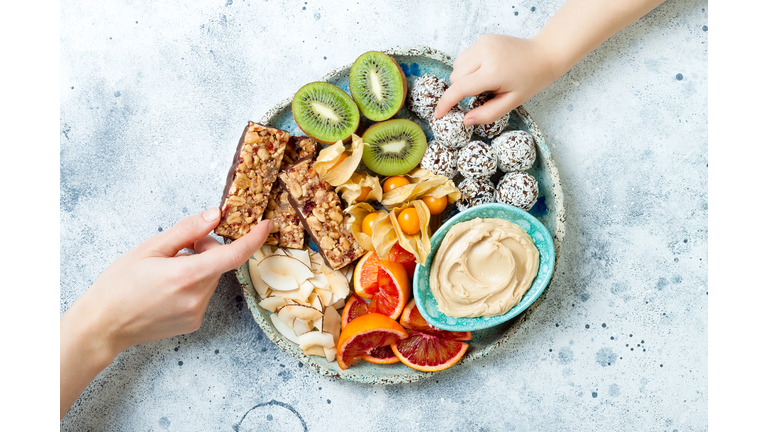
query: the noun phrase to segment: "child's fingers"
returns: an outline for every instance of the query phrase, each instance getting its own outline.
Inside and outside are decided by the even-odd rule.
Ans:
[[[268,220],[263,220],[246,234],[230,244],[217,246],[210,244],[208,245],[213,247],[200,254],[190,257],[190,261],[194,267],[195,271],[199,272],[200,276],[205,279],[220,275],[225,272],[236,268],[245,263],[250,256],[258,249],[262,246],[270,232],[272,222]]]
[[[450,76],[451,83],[455,83],[465,76],[473,73],[479,69],[482,63],[482,58],[474,52],[471,47],[461,53],[454,61],[453,70]]]
[[[520,105],[517,94],[513,92],[508,92],[501,94],[497,94],[490,100],[481,106],[470,111],[464,116],[464,123],[468,125],[473,124],[488,124],[497,120],[510,111]]]
[[[162,256],[171,257],[175,256],[177,252],[192,245],[196,241],[205,236],[215,227],[219,220],[220,213],[218,208],[213,208],[203,212],[183,219],[169,229],[146,240],[142,246],[161,254]]]
[[[496,90],[489,87],[489,81],[479,71],[462,78],[453,83],[443,95],[436,106],[434,116],[440,118],[447,113],[449,109],[458,103],[463,97],[477,95],[487,90]]]

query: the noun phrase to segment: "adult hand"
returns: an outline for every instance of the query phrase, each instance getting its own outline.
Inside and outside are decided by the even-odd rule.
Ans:
[[[494,34],[487,34],[480,37],[476,43],[464,51],[455,59],[453,72],[450,77],[451,85],[441,98],[435,109],[435,117],[440,118],[464,97],[478,95],[485,91],[493,91],[495,95],[493,99],[467,113],[463,119],[466,125],[491,123],[522,104],[555,80],[561,75],[555,72],[543,47],[535,39],[523,39],[511,36]]]
[[[62,417],[91,380],[122,351],[134,345],[196,331],[201,325],[204,314],[222,273],[239,267],[261,246],[271,230],[272,221],[262,221],[247,234],[226,246],[207,235],[218,223],[220,215],[218,207],[184,219],[168,230],[150,238],[118,258],[100,275],[84,295],[79,298],[61,319],[61,413]],[[185,248],[194,250],[197,254],[179,253]]]

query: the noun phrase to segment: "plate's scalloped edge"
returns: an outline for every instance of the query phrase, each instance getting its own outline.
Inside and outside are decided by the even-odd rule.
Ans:
[[[540,152],[546,155],[544,159],[552,180],[555,205],[555,231],[552,235],[555,248],[555,259],[554,272],[547,287],[537,300],[522,313],[506,323],[510,326],[499,339],[483,348],[470,351],[450,369],[486,356],[507,342],[520,328],[514,324],[521,320],[527,321],[545,299],[555,278],[562,244],[565,238],[566,224],[566,214],[559,174],[549,149],[546,145],[543,134],[526,109],[521,105],[516,110],[519,117],[526,123]],[[350,372],[341,373],[327,369],[312,358],[303,354],[297,346],[288,343],[274,333],[263,330],[273,327],[257,312],[258,308],[256,299],[247,289],[248,283],[241,267],[236,270],[236,275],[255,320],[270,340],[282,349],[322,376],[347,381],[379,385],[400,384],[415,382],[428,378],[435,374],[422,372],[414,375],[393,375],[385,377],[363,375]],[[389,55],[421,55],[453,66],[454,57],[433,48],[418,45],[416,46],[385,48],[380,51]],[[278,113],[290,105],[294,95],[292,95],[270,109],[262,116],[260,123],[266,124]],[[351,63],[336,68],[322,77],[319,81],[327,81],[341,70],[351,67]]]

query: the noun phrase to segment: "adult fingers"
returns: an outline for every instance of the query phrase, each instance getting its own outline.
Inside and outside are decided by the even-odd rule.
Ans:
[[[192,245],[199,239],[205,236],[215,227],[218,222],[220,217],[220,213],[218,208],[213,208],[203,212],[183,219],[169,229],[159,234],[152,237],[145,242],[145,246],[163,256],[172,257],[181,250]]]
[[[450,76],[450,80],[452,83],[459,80],[465,76],[475,72],[479,69],[482,63],[482,59],[474,49],[471,47],[459,54],[459,56],[454,60],[453,71]]]
[[[513,109],[520,105],[519,97],[514,91],[501,94],[497,94],[490,100],[481,106],[470,111],[464,116],[464,122],[466,125],[477,124],[488,124],[497,120]]]
[[[481,71],[477,71],[460,79],[452,84],[441,97],[435,109],[434,117],[441,118],[452,107],[458,103],[463,97],[477,95],[487,90],[496,90],[488,79],[484,77]]]
[[[246,234],[240,238],[229,244],[211,248],[203,253],[190,257],[190,261],[194,266],[197,272],[204,278],[208,278],[219,275],[225,272],[236,268],[243,264],[255,251],[261,247],[269,234],[271,230],[272,222],[268,220],[263,220]]]
[[[194,251],[199,254],[216,247],[223,246],[219,241],[214,238],[210,236],[206,236],[196,241],[193,247]]]

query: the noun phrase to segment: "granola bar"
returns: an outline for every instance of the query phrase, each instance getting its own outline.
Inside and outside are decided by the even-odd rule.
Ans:
[[[217,234],[234,240],[249,232],[252,227],[261,220],[267,206],[270,192],[277,175],[290,134],[284,131],[254,123],[249,121],[239,141],[227,179],[221,202],[221,221],[214,231]]]
[[[302,159],[289,169],[280,173],[278,177],[284,188],[288,192],[288,199],[291,204],[298,214],[304,226],[312,237],[327,265],[333,269],[339,269],[349,264],[364,254],[365,250],[359,245],[348,228],[345,219],[351,217],[342,211],[341,199],[330,184],[320,178],[313,168],[311,159]]]
[[[273,186],[265,216],[274,222],[273,230],[266,240],[265,244],[291,248],[302,248],[304,244],[304,229],[298,216],[288,201],[288,192],[284,190],[280,183],[276,182]],[[281,165],[281,171],[290,167],[297,160],[307,157],[313,159],[316,153],[317,144],[313,139],[302,136],[292,136],[287,144]]]

